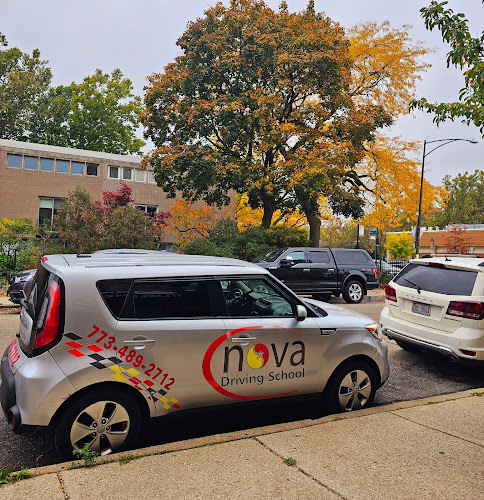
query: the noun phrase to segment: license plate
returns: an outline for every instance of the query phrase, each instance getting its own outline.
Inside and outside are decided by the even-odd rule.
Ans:
[[[430,305],[424,304],[417,302],[413,302],[412,307],[412,312],[426,316],[430,316]]]

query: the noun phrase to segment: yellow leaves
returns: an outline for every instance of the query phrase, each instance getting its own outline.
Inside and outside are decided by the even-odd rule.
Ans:
[[[420,42],[414,42],[408,34],[410,26],[403,26],[399,28],[392,28],[387,21],[380,24],[373,22],[361,23],[348,30],[347,35],[350,41],[350,55],[354,61],[351,92],[359,102],[370,102],[382,105],[387,112],[394,116],[408,112],[408,103],[415,95],[415,86],[422,73],[431,66],[420,59],[432,51]]]
[[[219,220],[229,216],[230,209],[219,210],[216,206],[211,206],[203,202],[195,202],[192,200],[186,200],[176,199],[175,204],[169,207],[173,217],[168,219],[166,229],[175,236],[177,248],[181,251],[190,243],[200,237],[207,237],[209,233],[214,227]]]
[[[420,174],[421,160],[417,158],[410,158],[406,155],[411,154],[415,155],[420,153],[420,144],[413,142],[407,142],[397,138],[390,138],[383,136],[378,136],[368,147],[367,154],[358,167],[358,173],[368,175],[367,184],[373,191],[369,201],[369,210],[361,223],[365,225],[372,225],[381,229],[402,226],[409,228],[416,224],[420,189]],[[436,187],[427,182],[424,177],[424,183],[422,205],[422,213],[428,213],[437,204],[441,204],[446,195],[446,191],[441,187]]]

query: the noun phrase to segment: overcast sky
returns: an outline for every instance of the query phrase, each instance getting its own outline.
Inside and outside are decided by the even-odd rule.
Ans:
[[[16,46],[26,53],[39,47],[43,59],[47,59],[54,75],[52,85],[67,85],[73,81],[79,82],[99,68],[107,73],[119,67],[125,76],[132,80],[135,93],[142,96],[147,75],[159,72],[180,53],[175,42],[185,29],[188,22],[203,15],[204,10],[216,2],[211,0],[49,0],[0,0],[0,31],[6,35],[10,47]],[[316,11],[325,13],[346,28],[365,21],[390,21],[392,26],[411,25],[410,33],[413,39],[422,41],[436,50],[425,59],[433,65],[423,76],[417,87],[418,95],[432,101],[454,101],[464,84],[460,70],[446,68],[446,54],[450,48],[442,42],[439,31],[427,32],[419,13],[420,8],[429,4],[429,0],[315,0]],[[405,140],[431,140],[449,138],[472,138],[481,141],[476,145],[465,142],[456,142],[443,147],[426,158],[426,178],[434,184],[440,184],[445,174],[455,175],[483,168],[484,142],[476,127],[450,122],[437,126],[433,125],[431,116],[416,111],[413,115],[401,118],[388,133],[401,136]],[[448,6],[456,12],[464,12],[469,20],[472,36],[478,36],[484,27],[484,7],[481,0],[449,0]],[[300,11],[307,5],[307,0],[288,0],[289,10]],[[281,0],[265,0],[268,6],[277,9]]]

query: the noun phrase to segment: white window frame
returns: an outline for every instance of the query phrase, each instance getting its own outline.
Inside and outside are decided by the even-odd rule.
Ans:
[[[120,167],[118,166],[112,165],[108,165],[108,178],[111,179],[120,179]],[[116,168],[117,170],[117,177],[112,177],[111,174],[111,168]]]

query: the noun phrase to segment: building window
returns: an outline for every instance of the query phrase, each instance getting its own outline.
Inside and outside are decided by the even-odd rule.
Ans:
[[[152,170],[148,171],[148,182],[151,183],[156,183],[156,181],[154,175],[154,171],[150,171]]]
[[[42,171],[49,172],[53,172],[54,164],[54,160],[50,158],[41,158],[40,161],[40,170]]]
[[[69,161],[63,160],[56,160],[56,171],[57,173],[68,174],[69,172]]]
[[[135,168],[135,180],[138,182],[146,182],[146,170],[137,168],[136,170]]]
[[[109,166],[108,169],[108,177],[111,179],[119,179],[120,172],[118,171],[120,170],[119,167],[115,166]]]
[[[133,177],[133,168],[123,167],[122,178],[124,180],[132,181]]]
[[[71,165],[71,173],[75,175],[83,175],[84,173],[84,163],[79,162],[75,162],[73,161]]]
[[[65,200],[61,198],[55,198],[39,197],[39,211],[38,224],[41,225],[45,223],[52,225],[54,215],[56,215],[58,210]]]
[[[38,170],[38,157],[24,156],[24,169],[29,170]]]
[[[10,168],[15,168],[20,169],[22,165],[22,157],[21,155],[13,154],[8,154],[7,157],[7,167]]]
[[[86,166],[86,175],[89,176],[93,176],[97,177],[98,175],[98,164],[92,163],[87,163]]]
[[[152,216],[157,213],[158,206],[136,204],[135,207],[140,210],[146,213],[151,216]]]

